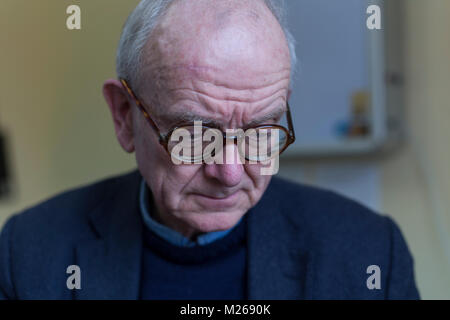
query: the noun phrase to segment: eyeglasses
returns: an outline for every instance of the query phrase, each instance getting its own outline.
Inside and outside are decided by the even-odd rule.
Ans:
[[[206,151],[210,150],[210,156],[215,156],[215,149],[210,147],[211,143],[204,137],[214,137],[213,145],[219,142],[221,146],[225,145],[227,140],[232,139],[234,144],[238,146],[239,153],[241,157],[248,161],[263,162],[278,156],[288,148],[295,140],[295,134],[292,121],[289,104],[287,102],[287,108],[286,112],[288,129],[278,124],[263,124],[253,127],[246,128],[245,133],[242,128],[234,130],[234,134],[230,134],[230,129],[225,132],[218,129],[204,125],[198,126],[196,124],[177,126],[169,130],[166,134],[162,134],[155,122],[152,119],[147,111],[149,108],[144,105],[131,89],[126,80],[120,79],[121,83],[132,98],[146,119],[149,124],[159,137],[159,142],[169,155],[185,163],[208,163],[209,156],[205,156]],[[180,137],[187,138],[180,143]],[[266,143],[269,138],[270,143]]]

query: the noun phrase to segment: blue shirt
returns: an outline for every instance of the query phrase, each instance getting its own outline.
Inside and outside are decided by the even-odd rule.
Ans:
[[[140,190],[140,210],[145,226],[162,238],[174,245],[182,247],[193,247],[198,245],[202,246],[213,242],[227,235],[234,227],[227,230],[205,233],[197,236],[195,240],[191,240],[187,238],[180,233],[165,226],[159,223],[151,217],[150,203],[151,197],[149,190],[144,179],[142,178]]]

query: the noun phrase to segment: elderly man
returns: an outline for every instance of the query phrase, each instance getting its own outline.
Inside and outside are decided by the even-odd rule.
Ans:
[[[143,0],[125,23],[117,55],[118,79],[106,80],[103,93],[111,111],[118,141],[126,152],[135,152],[138,170],[134,172],[62,194],[11,218],[2,231],[0,247],[0,297],[14,299],[359,299],[415,299],[419,297],[414,281],[413,261],[399,229],[391,219],[376,214],[356,203],[333,193],[287,182],[263,173],[264,168],[295,140],[288,103],[290,80],[295,61],[294,44],[284,24],[282,2],[273,0]],[[223,142],[227,143],[210,154],[216,161],[205,161],[206,141]],[[243,138],[227,132],[239,129],[246,130]],[[188,134],[187,149],[180,150],[184,143],[180,132]],[[253,137],[257,140],[256,153],[251,154]],[[271,138],[269,144],[263,145],[264,133]],[[207,132],[213,132],[215,139],[204,139]],[[287,127],[279,125],[283,119],[287,119]],[[260,150],[272,152],[265,156]]]

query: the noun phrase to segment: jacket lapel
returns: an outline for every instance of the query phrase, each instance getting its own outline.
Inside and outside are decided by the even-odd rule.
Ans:
[[[97,236],[78,245],[76,249],[76,264],[81,268],[81,290],[74,290],[74,299],[137,299],[139,295],[142,251],[142,225],[138,203],[139,186],[141,177],[138,171],[122,181],[118,181],[108,197],[90,216],[90,221]],[[313,283],[313,255],[308,250],[306,233],[295,224],[291,223],[280,200],[281,194],[270,184],[259,203],[248,212],[248,298],[252,300],[279,299],[312,299]],[[299,207],[291,210],[301,210]]]
[[[282,190],[276,190],[271,183],[259,203],[247,213],[249,217],[248,229],[248,297],[252,300],[281,299],[312,299],[313,281],[313,256],[308,250],[306,233],[301,228],[290,221],[281,202],[282,196]],[[289,208],[293,210],[300,212],[301,208]]]
[[[90,216],[90,221],[97,235],[95,239],[87,240],[76,247],[76,261],[81,270],[81,290],[74,290],[74,298],[79,299],[137,299],[139,294],[139,286],[141,267],[142,241],[142,224],[139,212],[138,199],[138,192],[141,175],[137,172],[126,177],[123,181],[117,181],[115,186],[103,203],[98,206]]]

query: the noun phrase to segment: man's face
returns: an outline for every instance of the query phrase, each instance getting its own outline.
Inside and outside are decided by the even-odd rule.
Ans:
[[[282,30],[267,8],[258,2],[248,9],[240,9],[233,13],[228,7],[212,8],[207,5],[208,1],[192,1],[179,4],[171,8],[145,49],[143,77],[138,93],[148,107],[148,111],[159,127],[162,133],[166,133],[182,119],[200,120],[218,125],[222,130],[246,127],[250,123],[277,123],[286,107],[290,72],[289,52]],[[187,236],[198,233],[229,229],[234,226],[247,211],[259,201],[270,180],[271,175],[261,175],[261,164],[241,164],[234,160],[232,164],[193,164],[175,165],[163,147],[159,144],[157,136],[136,108],[133,114],[133,135],[138,167],[152,192],[159,219]],[[225,148],[226,158],[238,154],[237,146],[231,145]]]

